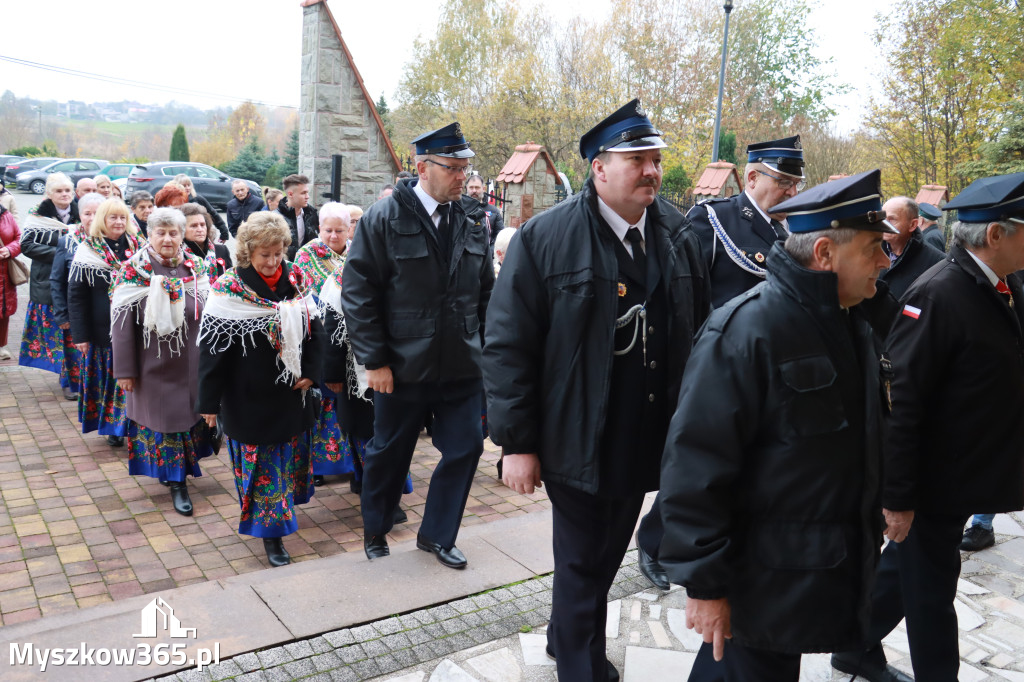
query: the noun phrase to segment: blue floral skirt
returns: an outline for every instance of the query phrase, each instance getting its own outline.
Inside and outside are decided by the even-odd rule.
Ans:
[[[82,356],[81,352],[71,343],[71,335],[70,330],[64,330],[67,343],[64,348],[63,361],[59,378],[59,382],[62,388],[69,388],[72,392],[76,393],[80,392],[81,386],[80,376],[81,372]]]
[[[312,467],[314,475],[342,475],[356,472],[349,442],[338,425],[335,398],[332,392],[324,391],[322,399],[320,414],[313,428],[312,437]]]
[[[51,306],[29,301],[27,306],[25,322],[19,357],[19,365],[40,369],[60,374],[64,371],[64,354],[69,347],[74,351],[70,330],[61,330],[54,317]]]
[[[239,533],[264,538],[282,537],[295,532],[298,526],[295,510],[296,505],[307,503],[314,494],[310,462],[311,432],[304,432],[286,442],[260,445],[247,444],[228,438],[227,442],[241,508]]]
[[[129,467],[129,474],[149,476],[164,482],[184,482],[187,476],[198,477],[203,476],[199,464],[200,459],[213,455],[209,429],[205,421],[201,420],[188,431],[166,433],[155,431],[133,421],[129,421],[128,433]]]
[[[82,426],[82,434],[98,430],[100,435],[124,437],[128,430],[128,421],[125,411],[125,393],[117,384],[112,372],[112,346],[102,347],[90,343],[88,352],[84,355],[81,365],[82,386],[79,395],[79,420]]]

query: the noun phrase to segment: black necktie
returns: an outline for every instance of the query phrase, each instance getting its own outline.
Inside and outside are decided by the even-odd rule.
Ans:
[[[640,273],[645,284],[646,284],[646,257],[641,245],[643,238],[637,227],[630,227],[627,231],[626,238],[630,243],[632,250],[632,258]]]
[[[436,209],[441,217],[437,226],[439,247],[446,263],[450,257],[451,251],[449,220],[449,216],[450,204],[439,204]]]
[[[788,235],[787,231],[780,221],[773,219],[771,219],[770,223],[777,236],[778,239],[784,240]]]

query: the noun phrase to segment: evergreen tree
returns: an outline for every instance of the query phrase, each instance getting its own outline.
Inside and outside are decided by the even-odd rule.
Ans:
[[[292,131],[286,144],[284,156],[280,164],[280,173],[282,177],[289,175],[298,173],[299,157],[299,133],[298,128],[294,128]]]
[[[393,126],[390,117],[390,109],[383,94],[382,94],[376,104],[376,108],[384,126],[385,132],[389,138],[393,137]]]
[[[736,132],[726,131],[721,134],[719,145],[719,160],[736,164]]]
[[[276,153],[271,156],[266,155],[257,138],[251,138],[235,158],[222,166],[221,170],[230,175],[260,183],[264,181],[268,171],[276,163]]]
[[[169,156],[169,161],[190,161],[190,156],[184,125],[179,123],[173,134],[171,144]]]

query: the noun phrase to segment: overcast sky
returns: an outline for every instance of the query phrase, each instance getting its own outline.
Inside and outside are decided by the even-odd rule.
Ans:
[[[234,106],[247,98],[273,105],[296,105],[299,99],[302,13],[299,0],[142,0],[99,7],[77,0],[47,0],[39,3],[4,1],[0,56],[159,86],[162,90],[117,84],[0,61],[0,90],[11,89],[17,96],[59,100],[112,101],[131,99],[146,103],[185,102],[202,108]],[[391,0],[385,3],[333,0],[328,2],[372,97],[392,99],[405,64],[411,60],[412,43],[417,36],[431,37],[438,22],[441,0]],[[870,38],[875,12],[892,5],[884,0],[859,0],[855,5],[823,0],[811,16],[811,24],[821,36],[821,56],[834,58],[839,80],[853,87],[852,93],[832,104],[840,111],[838,126],[845,131],[855,127],[881,64]],[[555,18],[566,18],[577,10],[577,3],[521,0],[523,5],[540,4]],[[610,0],[589,0],[587,14],[592,17],[608,10]],[[735,12],[742,11],[743,0],[737,0]],[[721,0],[707,0],[710,4],[721,5]]]

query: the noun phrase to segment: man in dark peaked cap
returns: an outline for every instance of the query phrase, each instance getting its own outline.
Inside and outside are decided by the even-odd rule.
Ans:
[[[919,206],[919,216],[920,222],[919,229],[926,243],[939,251],[945,252],[946,248],[946,241],[944,232],[937,222],[942,216],[941,211],[933,205],[929,203],[921,203]]]
[[[547,633],[548,654],[556,659],[558,678],[567,682],[603,682],[620,678],[606,658],[605,633],[608,592],[627,547],[646,492],[657,489],[664,438],[692,341],[709,310],[707,282],[697,243],[683,215],[657,195],[662,180],[661,151],[665,144],[636,99],[598,123],[580,139],[580,154],[591,162],[591,174],[580,193],[531,219],[511,240],[490,305],[484,359],[490,435],[502,448],[503,482],[521,494],[531,494],[543,481],[552,504],[554,569],[552,613]]]
[[[361,499],[365,552],[370,560],[389,555],[386,534],[390,531],[425,413],[432,412],[434,443],[442,457],[433,472],[416,546],[435,555],[439,562],[451,568],[464,568],[468,560],[454,544],[483,445],[480,425],[482,332],[494,278],[486,226],[467,217],[459,200],[473,153],[456,122],[415,139],[417,178],[401,180],[392,194],[374,203],[362,217],[347,259],[342,300],[348,336],[357,362],[365,367],[374,402],[374,434],[366,449]]]
[[[771,207],[795,195],[804,185],[804,162],[800,139],[799,135],[791,137],[752,144],[747,147],[748,161],[745,171],[746,190],[733,197],[709,200],[693,207],[687,214],[700,243],[702,256],[710,275],[712,305],[718,307],[764,280],[766,258],[773,244],[788,235],[785,214],[769,213]],[[660,514],[660,500],[656,498],[654,505],[641,521],[637,534],[638,568],[658,589],[667,590],[671,587],[658,559],[660,542],[663,531]]]
[[[870,324],[857,305],[874,295],[878,273],[889,261],[882,247],[883,234],[894,232],[881,209],[878,170],[823,184],[770,209],[789,216],[790,236],[773,246],[767,259],[767,281],[712,312],[690,356],[664,451],[660,496],[665,529],[660,558],[672,582],[687,587],[686,623],[704,638],[690,680],[797,682],[802,654],[838,650],[865,640],[872,580],[883,532],[879,504],[882,412],[881,365]]]
[[[923,682],[953,682],[958,678],[959,660],[957,616],[953,606],[961,567],[960,546],[964,526],[970,514],[1007,512],[1024,508],[1024,347],[1024,292],[1015,272],[1024,268],[1024,172],[975,180],[943,209],[959,211],[948,258],[917,279],[900,301],[902,308],[888,337],[886,352],[892,363],[891,410],[885,448],[885,477],[882,502],[889,524],[910,529],[905,541],[885,547],[877,573],[869,648],[832,656],[833,667],[873,682],[888,680],[881,640],[905,617],[914,676]]]

